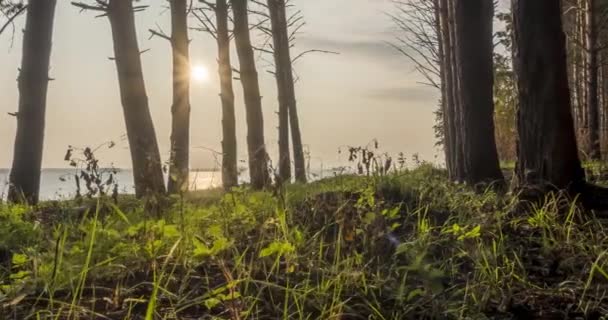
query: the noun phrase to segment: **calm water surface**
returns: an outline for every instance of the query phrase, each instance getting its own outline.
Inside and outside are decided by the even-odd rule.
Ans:
[[[74,197],[76,193],[76,185],[73,176],[80,171],[73,169],[42,169],[40,196],[40,200],[55,200],[70,199]],[[222,183],[220,171],[192,171],[190,174],[190,190],[199,190],[220,187]],[[128,169],[117,169],[118,173],[115,177],[119,186],[119,193],[124,194],[133,194],[135,190],[133,181],[132,170]],[[8,191],[8,183],[10,170],[0,168],[0,197],[5,198]],[[324,170],[312,170],[315,172],[310,174],[309,179],[314,180],[334,175],[341,171],[335,168]],[[238,179],[242,182],[248,181],[248,171],[243,171]]]
[[[76,192],[76,186],[73,177],[78,171],[73,169],[42,169],[40,196],[41,200],[57,200],[73,198]],[[221,186],[221,172],[217,171],[192,171],[190,175],[191,190],[196,190],[213,188]],[[129,194],[134,193],[134,185],[133,181],[132,170],[126,169],[118,169],[118,173],[116,179],[119,186],[119,192],[123,194]],[[4,198],[8,191],[9,169],[0,169],[0,193]]]

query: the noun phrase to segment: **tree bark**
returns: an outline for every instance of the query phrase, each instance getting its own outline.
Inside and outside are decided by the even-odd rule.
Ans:
[[[291,176],[289,158],[289,126],[291,129],[291,134],[293,142],[294,165],[295,171],[295,178],[297,182],[303,183],[307,182],[306,167],[298,115],[292,64],[291,58],[288,25],[286,13],[286,4],[285,0],[268,0],[268,4],[270,15],[273,38],[277,85],[279,96],[279,147],[280,151],[279,172],[280,177],[285,181],[289,180]]]
[[[587,77],[588,75],[586,90],[587,88],[587,121],[588,125],[587,132],[587,142],[589,149],[589,158],[592,160],[600,160],[601,156],[599,126],[599,111],[598,88],[598,54],[597,41],[598,37],[597,22],[595,15],[596,0],[587,0],[586,22],[587,28],[586,54],[587,56]]]
[[[289,105],[289,116],[291,131],[293,148],[294,154],[294,158],[295,180],[301,183],[307,183],[307,178],[306,165],[300,126],[299,121],[299,117],[295,101],[294,99],[294,103]],[[293,84],[293,80],[291,83]]]
[[[46,104],[49,76],[49,69],[52,45],[54,14],[55,14],[56,0],[30,0],[28,4],[22,51],[22,62],[18,80],[19,98],[19,106],[17,116],[17,130],[14,148],[13,164],[10,175],[10,185],[7,199],[12,202],[23,202],[35,204],[39,201],[39,194],[44,138]]]
[[[456,181],[456,170],[454,154],[455,144],[454,138],[455,134],[454,117],[453,82],[452,68],[451,63],[452,49],[450,39],[449,13],[447,0],[435,0],[437,13],[436,17],[438,24],[437,28],[439,37],[439,52],[441,64],[440,69],[442,82],[441,93],[442,97],[441,100],[443,115],[444,145],[445,159],[449,177],[452,181]]]
[[[229,16],[227,0],[217,0],[215,9],[216,17],[219,74],[220,82],[220,95],[222,106],[222,130],[223,134],[222,147],[222,178],[224,189],[229,190],[238,185],[237,149],[235,103],[232,78],[232,70],[230,52],[230,39],[228,25]]]
[[[140,51],[138,45],[132,0],[110,0],[108,4],[108,15],[111,26],[114,46],[115,60],[122,103],[130,149],[132,159],[136,196],[141,197],[165,193],[165,188],[160,155],[154,127],[150,113],[141,63]]]
[[[456,51],[457,42],[456,38],[454,17],[455,17],[454,1],[447,0],[447,14],[450,51],[449,62],[447,67],[450,68],[452,86],[450,94],[453,103],[452,118],[453,128],[452,127],[453,139],[453,161],[455,170],[453,180],[456,182],[463,182],[465,178],[464,151],[462,134],[458,129],[463,127],[464,124],[463,119],[462,104],[459,98],[459,93],[461,89],[461,86],[458,75],[458,67]]]
[[[578,84],[578,89],[581,94],[580,96],[581,102],[578,109],[579,119],[580,117],[579,126],[579,133],[580,137],[585,137],[585,135],[588,130],[588,121],[587,113],[588,97],[587,93],[588,77],[588,71],[586,67],[588,60],[584,50],[579,49],[580,53],[580,76]],[[587,47],[587,30],[585,10],[584,9],[586,0],[580,0],[580,9],[579,17],[580,21],[579,26],[580,38],[583,49]],[[583,146],[587,152],[589,146],[583,145]]]
[[[171,109],[172,117],[171,152],[169,166],[168,191],[171,194],[179,194],[187,191],[189,182],[190,114],[191,109],[189,96],[190,92],[190,65],[189,52],[187,0],[171,0],[170,5],[172,25],[172,30],[171,41],[173,57],[173,104]]]
[[[602,116],[600,118],[600,139],[602,148],[602,159],[607,159],[608,145],[608,107],[608,65],[604,63],[601,68],[602,76],[601,74],[600,80],[601,85],[599,86],[602,90],[601,96],[602,100],[600,104],[600,108]],[[608,58],[608,54],[606,50],[602,50],[601,55],[601,60],[605,62]]]
[[[266,187],[271,183],[270,179],[267,160],[268,156],[266,150],[264,136],[264,125],[261,99],[258,75],[255,63],[253,48],[251,42],[248,15],[248,0],[231,0],[232,5],[234,22],[234,30],[235,42],[239,59],[240,69],[240,77],[244,93],[248,131],[247,137],[249,158],[249,165],[251,184],[254,189],[262,189]]]
[[[570,96],[567,73],[567,64],[565,44],[565,36],[562,30],[560,4],[559,0],[547,1],[512,0],[514,23],[514,62],[519,94],[518,130],[519,134],[518,160],[516,172],[520,187],[543,185],[548,185],[560,189],[579,188],[584,182],[585,176],[579,158],[574,125],[571,113]]]
[[[581,132],[583,123],[581,113],[581,107],[583,103],[583,96],[580,84],[581,66],[583,62],[579,48],[579,43],[582,43],[580,32],[580,13],[575,10],[570,28],[573,34],[573,41],[570,42],[571,46],[571,56],[572,76],[571,87],[574,89],[572,93],[573,97],[572,101],[573,105],[572,108],[575,125],[575,132]]]
[[[295,92],[293,84],[289,47],[289,43],[287,31],[286,11],[284,0],[267,0],[267,4],[269,12],[273,42],[273,50],[275,66],[275,76],[277,85],[278,99],[279,104],[278,115],[279,120],[278,129],[279,133],[278,138],[279,151],[278,170],[279,168],[278,177],[282,182],[289,182],[291,179],[291,168],[289,134],[289,114],[290,104],[295,103]]]
[[[493,2],[486,0],[457,0],[454,4],[454,13],[456,41],[456,53],[458,69],[458,76],[460,85],[459,92],[463,125],[459,127],[464,151],[464,163],[465,181],[474,186],[481,183],[505,182],[500,168],[494,133],[493,74]]]

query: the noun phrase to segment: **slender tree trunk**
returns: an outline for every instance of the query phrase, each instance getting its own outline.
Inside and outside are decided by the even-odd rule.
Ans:
[[[293,84],[289,46],[289,41],[287,31],[286,10],[284,0],[267,0],[272,32],[275,67],[275,76],[277,84],[279,107],[278,113],[279,123],[278,127],[279,135],[279,156],[278,167],[279,171],[278,175],[280,180],[288,183],[291,179],[291,168],[289,134],[289,114],[290,104],[295,102],[295,92]]]
[[[565,33],[569,35],[566,40],[568,65],[569,87],[572,88],[571,97],[572,113],[575,124],[575,132],[582,132],[582,119],[580,116],[579,107],[582,102],[582,94],[579,87],[581,63],[582,63],[580,45],[584,41],[580,39],[580,10],[570,10],[572,3],[562,2],[563,22],[563,26]],[[578,0],[576,0],[574,5],[578,6]]]
[[[447,0],[449,37],[450,51],[449,62],[447,66],[450,68],[452,88],[450,93],[453,104],[453,108],[452,112],[453,120],[452,119],[453,126],[452,130],[453,136],[453,161],[455,169],[454,181],[459,182],[463,182],[465,179],[465,172],[463,138],[459,128],[462,128],[464,124],[463,119],[462,104],[459,98],[459,93],[461,89],[461,86],[458,75],[458,68],[456,50],[457,43],[456,38],[454,17],[455,15],[454,1]]]
[[[132,159],[136,196],[141,197],[150,195],[165,193],[165,188],[161,162],[155,131],[150,113],[141,63],[140,52],[138,45],[132,0],[110,0],[108,6],[108,15],[112,30],[115,58],[121,97]]]
[[[473,186],[480,183],[503,182],[504,178],[500,169],[495,139],[494,119],[493,88],[494,77],[493,72],[493,2],[486,0],[456,0],[454,9],[455,15],[456,53],[460,86],[459,95],[464,125],[459,128],[461,132],[464,151],[465,181]]]
[[[582,103],[579,109],[581,120],[581,128],[580,137],[585,152],[589,153],[589,145],[587,145],[585,137],[587,136],[589,128],[588,115],[587,109],[589,100],[588,91],[588,81],[589,77],[588,72],[588,57],[584,49],[588,44],[587,32],[588,30],[586,22],[586,16],[585,12],[586,4],[586,0],[581,0],[581,6],[582,10],[580,10],[581,22],[580,29],[581,27],[581,38],[583,46],[582,50],[579,48],[582,60],[581,65],[581,76],[579,84],[582,95]]]
[[[295,178],[297,182],[303,183],[307,183],[307,178],[305,156],[304,152],[298,113],[296,106],[295,99],[293,103],[289,105],[289,116],[291,131],[293,148],[294,154],[294,158]],[[291,82],[293,87],[293,80],[292,82]]]
[[[602,70],[601,82],[600,80],[602,91],[602,101],[600,106],[602,113],[601,122],[600,137],[602,148],[602,159],[606,159],[608,150],[608,66],[606,63],[602,63],[601,72]],[[608,61],[608,54],[606,50],[603,50],[601,54],[601,61]]]
[[[271,183],[269,175],[267,160],[268,156],[266,150],[264,136],[264,125],[258,75],[256,68],[253,48],[251,43],[248,16],[248,0],[231,0],[232,5],[234,22],[234,33],[236,46],[240,64],[240,76],[245,99],[246,113],[248,131],[247,140],[248,144],[250,176],[252,187],[256,189],[263,189]]]
[[[230,39],[228,26],[229,14],[228,5],[226,0],[216,0],[216,19],[219,73],[220,83],[220,96],[222,104],[222,129],[223,133],[222,148],[222,179],[224,188],[228,190],[238,185],[237,148],[235,102],[232,79],[232,70],[230,52]]]
[[[587,73],[588,77],[586,89],[587,89],[587,120],[588,124],[587,137],[587,142],[589,149],[589,157],[593,160],[601,160],[599,129],[599,112],[598,89],[598,59],[597,42],[598,34],[597,25],[595,17],[595,12],[596,0],[587,0],[586,22],[587,28],[586,54],[587,56]]]
[[[578,155],[577,145],[571,110],[567,71],[567,62],[565,44],[565,36],[563,32],[560,10],[560,1],[546,1],[512,0],[514,23],[514,68],[516,73],[519,95],[518,127],[519,136],[518,160],[516,173],[521,186],[550,185],[559,189],[567,189],[571,187],[579,187],[585,178]]]
[[[297,109],[297,105],[290,50],[288,25],[286,13],[286,4],[285,0],[268,0],[273,36],[277,83],[279,95],[279,143],[280,153],[279,172],[284,181],[290,179],[289,148],[289,132],[288,127],[291,127],[291,134],[293,142],[295,177],[297,182],[304,183],[307,181],[306,166]]]
[[[19,98],[19,107],[17,117],[17,132],[15,141],[13,163],[10,175],[10,184],[8,196],[8,200],[12,202],[25,202],[34,204],[38,202],[40,183],[44,138],[46,103],[49,78],[49,71],[52,42],[54,16],[56,4],[56,0],[30,0],[28,4],[26,23],[23,41],[22,62],[18,80]]]
[[[187,0],[171,0],[170,5],[172,24],[172,29],[171,42],[173,54],[173,104],[171,109],[172,115],[171,152],[169,167],[168,192],[172,194],[182,193],[188,191],[189,177],[190,119],[190,65],[189,52]]]
[[[451,61],[450,59],[452,50],[450,39],[448,7],[447,0],[435,0],[436,10],[436,19],[438,24],[437,28],[439,37],[439,49],[441,65],[440,68],[442,83],[442,89],[441,87],[442,96],[441,100],[443,113],[444,147],[446,166],[448,170],[448,174],[451,180],[455,180],[456,172],[454,154],[454,131],[455,127],[453,122],[454,116],[454,104],[452,92],[453,88]]]
[[[580,107],[583,102],[582,95],[579,84],[580,80],[580,72],[582,60],[580,56],[579,43],[583,43],[580,38],[579,19],[580,15],[578,11],[575,11],[572,16],[570,27],[573,39],[570,43],[571,58],[570,64],[572,68],[571,76],[572,80],[570,83],[573,89],[572,109],[575,122],[575,132],[581,132],[582,128],[582,119],[580,115]]]

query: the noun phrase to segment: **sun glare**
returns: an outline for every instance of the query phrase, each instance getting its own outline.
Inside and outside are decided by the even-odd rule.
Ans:
[[[191,78],[198,82],[208,82],[210,77],[208,69],[205,66],[201,65],[196,65],[191,68]]]

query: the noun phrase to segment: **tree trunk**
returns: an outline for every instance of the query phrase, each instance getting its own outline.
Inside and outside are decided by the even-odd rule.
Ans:
[[[481,0],[459,0],[454,3],[456,43],[456,53],[460,86],[459,95],[463,120],[463,124],[460,128],[464,153],[465,181],[471,185],[482,183],[503,182],[504,178],[500,169],[494,133],[494,125],[493,84],[494,80],[493,69],[493,1]]]
[[[289,182],[291,179],[291,165],[289,144],[289,114],[290,104],[295,103],[295,92],[293,84],[289,46],[289,41],[287,31],[286,10],[284,0],[267,0],[267,4],[271,23],[275,68],[275,75],[277,86],[279,106],[278,114],[279,122],[278,128],[279,134],[279,154],[278,167],[279,171],[278,176],[282,182]]]
[[[598,33],[595,15],[595,0],[587,0],[586,22],[587,28],[586,54],[587,56],[587,73],[588,77],[587,84],[587,121],[588,125],[587,134],[587,142],[589,149],[589,158],[592,160],[601,160],[599,128],[599,112],[598,89],[598,57],[597,44]]]
[[[270,184],[270,178],[268,170],[267,161],[268,156],[266,150],[264,138],[264,125],[258,75],[256,68],[253,48],[251,43],[248,16],[248,0],[232,0],[232,4],[234,23],[234,33],[236,46],[239,59],[240,69],[240,77],[243,88],[246,110],[246,115],[248,130],[247,140],[248,144],[249,164],[251,182],[253,189],[262,189],[266,187]]]
[[[580,85],[581,66],[583,62],[579,48],[579,43],[582,43],[580,32],[580,13],[574,10],[572,22],[570,28],[573,34],[573,41],[570,42],[571,46],[571,56],[572,76],[571,87],[574,89],[573,94],[574,98],[572,100],[573,105],[572,108],[575,125],[575,132],[582,132],[582,118],[580,110],[583,103],[583,96]]]
[[[299,118],[295,101],[295,98],[293,103],[289,105],[289,115],[291,130],[292,140],[294,155],[294,159],[295,177],[296,181],[302,183],[306,183],[307,181],[306,165],[300,126],[299,122]],[[292,82],[291,82],[293,87],[293,80]]]
[[[580,76],[578,84],[579,89],[578,89],[581,94],[581,101],[578,110],[580,120],[579,125],[579,133],[580,137],[585,137],[588,130],[587,111],[588,97],[587,93],[588,75],[588,71],[586,67],[588,62],[586,53],[585,53],[584,49],[579,48],[580,56]],[[586,3],[585,5],[586,0],[580,0],[580,9],[579,17],[580,21],[579,25],[580,39],[582,44],[582,48],[587,48],[587,30],[585,9]],[[589,146],[583,145],[586,152]],[[584,138],[582,140],[586,142]]]
[[[602,97],[602,101],[600,104],[600,109],[602,112],[600,128],[600,137],[602,148],[602,159],[607,159],[608,157],[608,119],[608,66],[606,63],[602,63],[601,70],[602,70],[601,83],[600,88],[602,88],[602,93],[600,96]],[[608,54],[606,50],[602,50],[601,55],[601,61],[608,61]]]
[[[228,5],[226,0],[217,0],[215,9],[217,34],[218,56],[219,73],[220,83],[220,96],[222,104],[222,129],[223,133],[222,148],[222,178],[224,189],[229,190],[238,185],[237,150],[235,102],[232,79],[232,70],[230,52],[230,38],[228,26],[229,15],[228,14]]]
[[[450,50],[449,62],[447,67],[450,68],[452,88],[450,93],[453,104],[452,117],[453,128],[451,129],[453,134],[453,160],[455,171],[453,178],[455,182],[463,182],[465,178],[464,152],[462,136],[458,129],[464,127],[463,119],[462,104],[459,98],[459,93],[461,89],[461,85],[458,78],[458,68],[456,52],[456,47],[457,43],[456,38],[454,15],[455,17],[454,1],[447,0],[449,38]]]
[[[25,202],[33,204],[38,203],[39,195],[45,124],[45,117],[47,93],[49,78],[49,70],[52,42],[54,14],[57,0],[30,0],[28,4],[26,25],[24,33],[22,53],[22,63],[18,79],[19,97],[19,105],[17,117],[17,128],[12,169],[10,175],[10,184],[8,196],[8,200],[12,202]]]
[[[578,155],[577,145],[571,110],[567,71],[567,64],[565,44],[565,36],[563,32],[560,10],[560,1],[546,1],[512,0],[514,23],[514,62],[519,94],[518,131],[519,131],[518,158],[516,172],[520,186],[524,187],[528,186],[549,185],[559,189],[567,189],[573,187],[579,187],[585,178]]]
[[[441,101],[443,113],[444,147],[446,166],[450,180],[456,181],[456,171],[454,155],[455,144],[454,139],[455,134],[454,117],[453,84],[453,79],[451,63],[452,49],[450,39],[449,13],[447,0],[435,0],[437,13],[436,18],[438,23],[439,47],[440,59],[441,63],[440,68],[442,82],[441,93],[442,96]]]
[[[111,26],[114,46],[115,60],[122,103],[132,160],[136,197],[143,197],[148,195],[161,194],[165,192],[165,188],[161,162],[155,131],[149,109],[137,38],[132,0],[110,0],[108,6],[108,15]]]
[[[171,0],[170,5],[172,25],[172,29],[171,42],[173,54],[173,104],[171,109],[172,115],[171,151],[169,167],[168,190],[169,194],[179,194],[187,191],[189,182],[189,159],[190,137],[189,133],[190,123],[190,67],[189,52],[187,0]]]
[[[268,0],[273,37],[277,86],[279,94],[279,145],[280,151],[279,172],[281,177],[286,181],[290,179],[289,146],[289,132],[288,128],[291,127],[291,134],[293,142],[295,177],[297,182],[304,183],[307,181],[306,166],[297,110],[297,103],[295,93],[295,87],[290,50],[288,25],[286,13],[286,4],[285,0]]]

